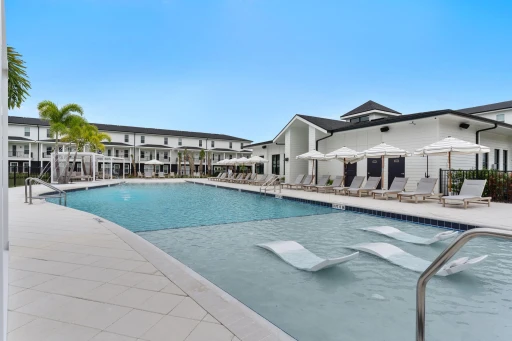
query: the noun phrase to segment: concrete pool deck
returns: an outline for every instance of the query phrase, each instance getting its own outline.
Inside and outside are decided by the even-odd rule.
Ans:
[[[78,341],[272,341],[293,339],[229,295],[187,267],[137,235],[115,224],[88,213],[38,200],[32,205],[24,204],[24,188],[9,188],[9,234],[10,240],[8,341],[53,340]],[[119,180],[57,186],[63,190],[120,183]],[[180,182],[183,180],[132,180],[130,182]],[[49,192],[47,187],[33,186],[34,194]]]

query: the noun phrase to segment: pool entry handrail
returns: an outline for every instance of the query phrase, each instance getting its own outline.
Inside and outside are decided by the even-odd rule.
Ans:
[[[64,191],[38,178],[33,177],[29,177],[25,179],[25,203],[32,204],[32,200],[35,199],[59,198],[59,204],[62,205],[62,198],[64,198],[64,206],[67,206],[67,193]],[[57,192],[55,195],[35,196],[32,195],[32,185],[34,182],[45,186]]]
[[[442,252],[420,276],[417,283],[416,304],[416,341],[425,341],[425,304],[426,286],[428,282],[439,270],[443,266],[469,241],[474,238],[483,236],[504,238],[505,239],[512,239],[512,230],[492,228],[476,228],[465,232],[459,236]]]
[[[273,175],[270,180],[269,180],[262,184],[262,185],[259,190],[260,194],[267,194],[267,191],[272,191],[276,194],[278,189],[280,194],[281,192],[281,187],[279,183],[279,177],[275,175]]]

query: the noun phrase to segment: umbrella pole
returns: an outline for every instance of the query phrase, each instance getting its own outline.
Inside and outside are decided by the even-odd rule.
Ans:
[[[448,152],[448,168],[449,166],[448,175],[448,195],[451,195],[452,182],[451,169],[451,152]]]
[[[382,166],[381,173],[381,188],[384,189],[385,189],[384,184],[384,156],[381,156],[381,168]]]
[[[346,172],[347,174],[346,169],[346,158],[343,158],[343,174],[342,183],[342,187],[345,187],[345,184]]]

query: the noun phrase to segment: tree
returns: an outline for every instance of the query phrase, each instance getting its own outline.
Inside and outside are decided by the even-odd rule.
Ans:
[[[26,71],[26,67],[21,55],[12,47],[8,46],[7,48],[8,70],[8,108],[10,109],[19,108],[29,94],[28,91],[31,87]]]
[[[182,156],[182,152],[179,151],[178,154],[178,174],[181,178],[182,173],[181,170],[182,172],[181,166]]]
[[[206,154],[204,150],[205,149],[201,149],[200,153],[199,154],[199,172],[201,176],[203,173],[203,159],[204,159]]]
[[[66,134],[73,121],[77,119],[77,116],[83,116],[83,108],[77,104],[69,104],[65,105],[60,108],[53,102],[46,100],[38,103],[38,109],[40,118],[46,121],[50,124],[50,132],[55,139],[55,170],[57,178],[60,182],[60,171],[58,155],[59,147],[58,149],[59,137]]]

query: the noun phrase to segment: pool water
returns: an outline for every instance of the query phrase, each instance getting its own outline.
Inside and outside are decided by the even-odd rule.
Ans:
[[[362,253],[351,262],[314,273],[297,270],[284,262],[270,252],[254,246],[259,243],[280,240],[295,240],[322,257],[333,257],[352,253],[345,246],[366,242],[388,242],[416,256],[432,261],[449,242],[443,242],[429,246],[414,245],[356,229],[360,227],[390,225],[419,236],[430,237],[442,231],[437,228],[350,212],[338,211],[306,204],[201,186],[185,185],[195,197],[206,197],[204,206],[214,205],[221,217],[195,218],[187,222],[216,221],[208,226],[198,223],[192,228],[169,228],[144,231],[138,234],[190,267],[297,339],[309,341],[332,341],[336,340],[373,341],[377,340],[406,341],[415,340],[415,288],[419,274],[391,264],[374,256]],[[512,336],[512,262],[510,242],[494,239],[476,239],[467,244],[456,256],[476,256],[488,254],[488,259],[472,268],[461,273],[446,277],[434,277],[427,286],[427,340],[450,340],[479,341],[510,340]],[[88,211],[89,205],[78,207],[74,201],[80,195],[89,195],[106,203],[106,198],[124,189],[115,187],[110,189],[71,193],[68,200],[72,206]],[[174,220],[188,219],[175,210],[167,209],[162,211],[168,226],[182,227],[184,223],[177,224]],[[253,202],[262,202],[259,210],[251,212],[262,219],[246,219],[240,207]],[[150,206],[160,199],[147,204],[142,199],[133,213],[156,210]],[[177,196],[183,198],[182,187],[165,187],[169,197]],[[141,187],[129,186],[125,195],[132,200]],[[195,215],[211,214],[211,209],[206,208],[195,211]],[[114,199],[114,213],[127,212],[119,205]],[[125,227],[131,228],[107,216],[96,213]],[[236,222],[223,221],[228,218],[244,219]],[[286,216],[279,217],[279,212],[287,212]],[[270,210],[265,216],[260,209]]]

